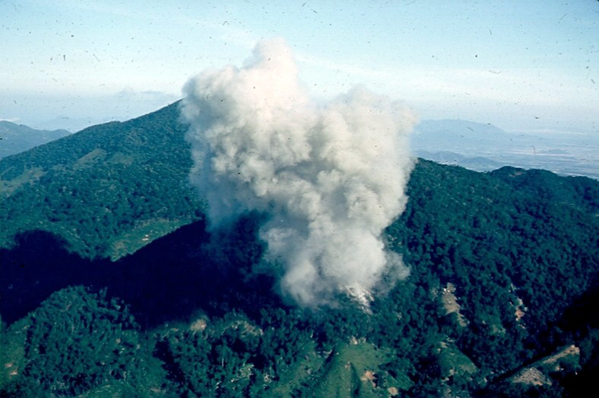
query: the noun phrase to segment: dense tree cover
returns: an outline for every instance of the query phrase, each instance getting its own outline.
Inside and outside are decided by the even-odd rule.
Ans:
[[[460,168],[440,167],[434,163],[422,162],[413,174],[409,192],[411,201],[402,219],[390,228],[390,235],[402,237],[408,263],[417,264],[419,273],[428,280],[453,283],[458,287],[463,313],[470,325],[460,336],[460,345],[476,362],[497,372],[507,370],[543,352],[537,341],[538,335],[560,316],[573,299],[585,291],[593,274],[597,272],[599,252],[597,212],[597,183],[585,178],[560,178],[548,172],[502,169],[489,175],[478,174]],[[545,179],[529,179],[526,190],[521,188],[519,177],[528,173],[545,175]],[[528,310],[519,323],[514,315],[519,299]],[[586,197],[571,192],[581,187],[589,193]],[[539,194],[541,190],[551,192],[551,196]],[[568,199],[561,201],[554,199],[560,196]],[[491,358],[488,352],[498,352]],[[508,346],[510,350],[498,349]]]
[[[139,329],[124,303],[114,298],[108,299],[105,292],[92,293],[81,287],[62,289],[50,297],[35,311],[30,314],[18,324],[25,336],[20,369],[16,369],[21,375],[4,386],[4,393],[10,396],[41,396],[51,393],[60,396],[78,395],[98,386],[102,386],[109,383],[121,382],[140,392],[153,387],[151,379],[161,379],[152,373],[151,364],[154,360],[138,332]]]
[[[409,183],[407,211],[385,231],[389,248],[402,254],[411,271],[410,277],[375,299],[367,310],[342,295],[336,307],[313,310],[295,308],[278,295],[272,267],[262,256],[265,249],[256,232],[265,215],[249,214],[228,230],[208,234],[201,220],[137,249],[140,244],[122,238],[166,220],[184,223],[201,217],[202,207],[184,184],[189,161],[174,107],[127,123],[98,126],[86,141],[76,142],[59,157],[45,161],[53,152],[25,154],[9,167],[0,161],[2,179],[13,183],[0,213],[9,228],[3,231],[5,241],[13,240],[14,233],[35,229],[49,231],[17,235],[14,246],[0,249],[7,278],[0,281],[3,297],[14,300],[15,306],[2,305],[0,328],[0,395],[49,394],[64,396],[305,396],[387,396],[395,394],[418,397],[446,395],[517,396],[577,396],[590,384],[599,363],[597,285],[599,270],[599,183],[587,178],[564,178],[545,171],[505,168],[485,174],[419,160]],[[539,386],[513,382],[515,376],[533,366],[552,383]],[[573,344],[581,351],[556,361],[561,370],[535,364]],[[136,252],[115,262],[91,257],[108,255],[115,242],[125,246],[124,252]],[[36,209],[21,217],[19,201],[40,200]],[[15,183],[25,170],[42,169],[41,177]],[[90,190],[79,192],[81,179],[89,180]],[[159,142],[164,146],[153,154],[150,142]],[[17,293],[34,299],[23,306]],[[116,187],[102,190],[106,182]]]
[[[191,327],[183,330],[173,329],[163,335],[157,343],[158,357],[164,361],[169,372],[168,379],[174,383],[177,393],[181,396],[208,396],[212,395],[245,397],[266,394],[291,371],[293,366],[312,348],[309,331],[293,312],[276,309],[271,312],[264,311],[259,325],[254,324],[246,316],[232,312],[208,326],[205,318],[200,318],[193,323]]]
[[[178,121],[177,103],[153,113],[127,122],[113,122],[88,128],[76,134],[0,161],[0,195],[3,209],[0,213],[0,245],[10,246],[16,233],[33,229],[45,230],[63,237],[69,244],[70,249],[87,257],[110,256],[117,258],[142,246],[146,242],[200,217],[201,205],[187,183],[187,174],[191,164],[188,145],[184,141],[184,128]]]

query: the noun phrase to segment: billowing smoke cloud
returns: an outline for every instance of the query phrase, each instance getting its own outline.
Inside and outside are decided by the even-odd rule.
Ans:
[[[257,43],[253,56],[242,69],[230,66],[220,70],[204,72],[185,84],[182,114],[190,126],[187,139],[191,142],[194,164],[190,177],[209,204],[208,219],[213,229],[223,228],[242,214],[251,211],[267,212],[270,216],[259,233],[268,245],[267,256],[282,265],[281,289],[301,305],[315,306],[328,303],[336,293],[345,292],[363,301],[382,281],[407,277],[408,272],[399,255],[386,250],[382,232],[404,209],[407,200],[405,189],[413,163],[409,153],[408,136],[417,119],[407,107],[359,87],[338,97],[324,107],[311,102],[297,80],[297,69],[289,49],[281,39]]]

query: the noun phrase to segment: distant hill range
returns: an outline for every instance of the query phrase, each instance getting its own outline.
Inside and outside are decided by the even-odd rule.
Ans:
[[[479,123],[462,120],[424,120],[417,126],[412,138],[413,151],[418,156],[444,164],[458,165],[477,171],[489,171],[505,166],[546,169],[561,175],[586,176],[599,179],[599,136],[588,134],[545,133],[539,134],[509,133],[489,123]]]
[[[460,149],[467,152],[470,149],[495,144],[502,141],[509,141],[510,135],[503,130],[489,123],[486,124],[463,120],[450,120],[423,120],[416,128],[416,134],[412,135],[413,145],[418,148],[427,149],[435,148]]]
[[[28,150],[32,148],[52,141],[70,135],[69,131],[63,129],[57,130],[37,130],[21,124],[17,124],[6,121],[0,121],[0,159],[12,155]]]

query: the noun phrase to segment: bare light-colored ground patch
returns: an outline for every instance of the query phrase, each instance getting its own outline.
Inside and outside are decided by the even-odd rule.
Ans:
[[[460,306],[455,295],[456,289],[454,283],[447,283],[446,287],[442,289],[442,302],[447,314],[456,313],[459,325],[463,327],[467,327],[467,321],[465,317],[460,313]]]
[[[519,383],[537,386],[548,386],[552,385],[551,380],[545,375],[548,373],[561,371],[564,362],[569,361],[578,361],[580,353],[580,348],[574,345],[566,347],[554,354],[544,358],[532,364],[516,373],[510,380],[513,383]]]

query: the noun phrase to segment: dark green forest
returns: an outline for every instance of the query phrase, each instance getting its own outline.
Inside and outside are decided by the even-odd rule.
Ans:
[[[203,217],[204,207],[186,181],[191,162],[176,104],[128,122],[104,124],[0,161],[0,397],[76,396],[81,397],[131,396],[148,397],[379,397],[467,397],[597,397],[593,376],[599,373],[599,182],[585,177],[561,177],[547,171],[504,168],[486,174],[419,160],[410,178],[407,210],[385,231],[389,248],[401,254],[412,273],[387,294],[375,298],[369,311],[342,295],[334,308],[301,309],[279,296],[273,275],[259,271],[269,268],[258,233],[264,214],[247,214],[229,230],[208,234]]]
[[[78,133],[0,161],[0,198],[2,202],[0,244],[11,246],[17,233],[33,230],[42,230],[54,233],[67,241],[70,249],[87,257],[111,257],[115,259],[138,249],[146,243],[192,221],[199,219],[202,213],[197,195],[189,189],[186,178],[192,163],[188,146],[183,137],[185,129],[178,121],[178,107],[174,105],[151,114],[126,122],[113,122],[88,128]]]

